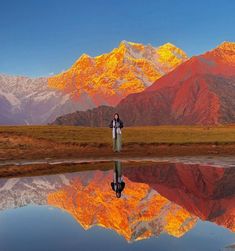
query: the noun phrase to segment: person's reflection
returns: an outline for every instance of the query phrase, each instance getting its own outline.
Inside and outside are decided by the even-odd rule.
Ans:
[[[115,190],[116,194],[116,197],[119,198],[121,197],[121,193],[124,189],[125,185],[125,181],[124,183],[122,176],[122,171],[121,162],[119,161],[115,161],[114,166],[113,182],[111,182],[111,186],[114,192]]]

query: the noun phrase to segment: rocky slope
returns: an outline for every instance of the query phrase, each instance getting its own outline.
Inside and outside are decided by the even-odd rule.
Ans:
[[[149,87],[139,93],[129,95],[120,102],[114,109],[110,108],[109,112],[102,113],[103,107],[97,109],[86,113],[75,113],[57,118],[54,124],[67,124],[95,126],[103,126],[108,119],[108,116],[115,111],[119,112],[126,125],[149,125],[172,124],[208,124],[231,123],[235,123],[235,43],[229,42],[225,42],[213,50],[199,56],[193,57],[166,75],[162,77]]]

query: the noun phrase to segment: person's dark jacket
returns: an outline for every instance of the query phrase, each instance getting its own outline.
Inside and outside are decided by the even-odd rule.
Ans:
[[[119,128],[123,128],[123,124],[122,120],[119,119],[115,122],[119,122]],[[109,125],[110,128],[113,128],[113,122],[114,118],[113,121],[112,119]]]

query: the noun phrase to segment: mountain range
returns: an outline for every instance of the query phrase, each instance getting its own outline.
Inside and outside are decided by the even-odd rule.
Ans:
[[[61,208],[70,214],[87,230],[94,226],[100,226],[113,230],[130,242],[138,240],[142,240],[154,236],[158,236],[163,233],[176,237],[181,237],[188,231],[193,228],[196,223],[197,218],[186,210],[164,197],[144,183],[140,184],[131,181],[126,177],[124,177],[126,186],[123,192],[122,199],[117,199],[114,192],[111,188],[110,184],[113,178],[113,171],[106,172],[94,171],[92,179],[88,180],[84,177],[77,177],[73,179],[70,185],[48,195],[48,204],[55,207]]]
[[[198,164],[170,163],[150,163],[143,166],[139,163],[132,166],[122,168],[123,177],[126,185],[121,198],[117,199],[110,185],[113,178],[113,170],[96,170],[45,176],[26,177],[6,179],[0,179],[0,210],[5,210],[32,205],[47,205],[60,208],[68,213],[86,230],[94,226],[99,226],[110,229],[122,236],[128,241],[140,240],[160,235],[164,233],[178,238],[184,235],[194,227],[199,219],[206,221],[210,221],[227,228],[235,232],[235,187],[234,182],[235,172],[233,167],[227,168]]]
[[[32,78],[17,76],[8,76],[2,74],[0,77],[0,124],[8,124],[12,125],[23,124],[44,124],[50,121],[53,121],[57,116],[65,114],[73,111],[79,109],[79,105],[70,98],[70,95],[54,89],[48,87],[48,82],[47,78]]]
[[[193,57],[179,65],[173,70],[158,79],[151,85],[140,92],[131,94],[121,100],[116,107],[103,106],[85,111],[79,111],[59,117],[54,122],[54,124],[93,126],[106,126],[114,112],[119,112],[126,126],[139,125],[182,124],[210,124],[235,123],[235,43],[231,42],[225,42],[214,49],[201,55]]]
[[[153,83],[157,79],[168,73],[184,62],[188,59],[187,55],[180,49],[169,43],[163,45],[159,47],[155,47],[132,42],[122,41],[117,48],[110,52],[96,57],[91,57],[84,54],[73,64],[71,68],[59,74],[50,77],[32,78],[21,76],[9,76],[2,74],[0,76],[0,124],[45,124],[54,121],[58,116],[73,112],[78,110],[83,111],[102,105],[115,106],[125,97],[130,94],[142,91]]]

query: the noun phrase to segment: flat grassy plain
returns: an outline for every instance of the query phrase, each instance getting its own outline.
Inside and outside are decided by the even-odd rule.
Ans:
[[[111,132],[111,128],[98,128],[67,126],[53,126],[0,126],[0,159],[17,159],[55,157],[87,157],[98,156],[102,157],[114,155],[111,148],[112,144]],[[159,126],[137,127],[127,127],[122,129],[123,141],[123,150],[119,155],[137,156],[141,155],[182,155],[205,154],[234,154],[235,148],[235,125],[221,125],[219,126]]]
[[[216,126],[210,127],[204,126],[157,126],[135,127],[131,127],[123,128],[123,143],[170,143],[174,144],[197,143],[215,143],[219,144],[230,143],[235,143],[235,125],[222,125],[220,126]],[[0,126],[0,134],[6,134],[20,136],[26,136],[38,139],[53,140],[51,141],[62,143],[77,143],[112,144],[111,129],[107,128],[75,127],[77,126]]]

